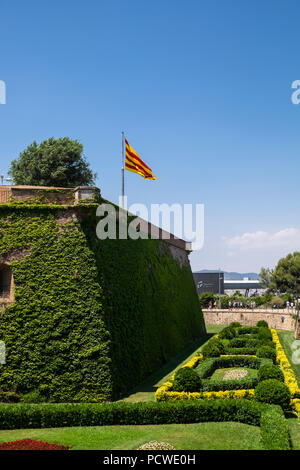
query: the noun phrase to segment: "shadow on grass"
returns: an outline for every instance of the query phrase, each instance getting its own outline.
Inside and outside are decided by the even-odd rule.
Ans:
[[[154,394],[157,389],[162,383],[166,381],[169,376],[184,363],[187,362],[188,358],[192,355],[205,343],[213,336],[216,334],[214,333],[207,333],[199,339],[192,343],[187,347],[181,351],[155,372],[144,381],[137,386],[133,389],[127,392],[121,399],[122,400],[126,399],[135,394],[141,393],[146,394],[151,394],[153,395],[152,399],[154,399]],[[150,396],[147,397],[150,399]]]

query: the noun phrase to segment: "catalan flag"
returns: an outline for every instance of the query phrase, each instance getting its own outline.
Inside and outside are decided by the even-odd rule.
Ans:
[[[129,144],[126,138],[125,137],[126,154],[125,165],[125,169],[134,173],[136,173],[140,175],[145,179],[149,179],[156,180],[156,175],[152,175],[152,170],[145,164],[136,152]]]

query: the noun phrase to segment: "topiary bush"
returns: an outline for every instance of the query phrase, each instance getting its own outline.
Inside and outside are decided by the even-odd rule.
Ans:
[[[226,354],[226,350],[224,344],[218,339],[214,339],[210,341],[202,348],[202,353],[204,357],[218,357],[222,354]]]
[[[257,338],[260,340],[266,341],[268,340],[272,340],[272,336],[271,332],[268,328],[264,327],[260,327],[258,330],[257,334]]]
[[[275,365],[272,364],[268,365],[268,364],[261,367],[258,372],[258,378],[259,382],[270,379],[275,379],[281,382],[284,382],[284,377],[283,373],[279,367]]]
[[[242,327],[240,326],[242,325],[238,322],[231,322],[229,325],[229,327],[234,328]]]
[[[242,326],[237,329],[237,333],[238,335],[253,334],[257,334],[258,332],[258,327],[254,326]]]
[[[269,327],[267,322],[265,320],[261,320],[257,322],[256,326],[258,327],[262,327],[267,328]]]
[[[266,346],[267,346],[275,350],[276,350],[276,345],[273,341],[269,340],[258,340],[257,343],[257,347]]]
[[[233,339],[236,335],[236,332],[234,328],[229,326],[227,327],[225,327],[219,334],[219,338],[225,339],[229,339],[229,340]]]
[[[178,370],[175,374],[173,385],[173,391],[182,392],[199,392],[201,388],[202,382],[199,376],[196,371],[189,367],[183,367]]]
[[[261,346],[257,349],[256,353],[257,357],[260,357],[272,359],[273,363],[277,362],[276,361],[276,351],[272,348],[269,346]]]
[[[274,379],[267,379],[269,380],[264,380],[257,385],[254,392],[254,397],[257,401],[270,404],[280,405],[284,409],[289,408],[291,398],[291,394],[289,388],[283,383],[278,380]]]

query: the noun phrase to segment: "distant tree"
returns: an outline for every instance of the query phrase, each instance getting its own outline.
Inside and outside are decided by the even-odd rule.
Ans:
[[[215,297],[213,293],[211,292],[205,292],[199,295],[199,299],[201,307],[206,308],[208,308],[211,301],[213,307],[213,305],[215,300]]]
[[[271,304],[273,308],[275,305],[279,308],[283,308],[284,307],[286,302],[285,301],[285,300],[278,296],[273,296],[271,300]]]
[[[261,268],[260,274],[259,275],[261,279],[260,278],[260,283],[261,287],[266,288],[268,292],[272,292],[276,290],[276,286],[273,280],[273,272],[271,269],[267,268]]]
[[[75,187],[81,185],[89,185],[94,184],[96,176],[90,168],[88,163],[83,155],[83,146],[76,140],[66,137],[58,139],[49,138],[38,145],[35,141],[22,152],[20,154],[19,158],[12,161],[9,172],[13,179],[14,184],[21,185],[54,186],[61,187]]]
[[[279,260],[274,270],[265,269],[263,268],[260,274],[267,289],[271,292],[287,293],[300,295],[300,252],[294,252]]]

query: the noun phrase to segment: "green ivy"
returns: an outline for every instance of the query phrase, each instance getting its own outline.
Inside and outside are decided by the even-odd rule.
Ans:
[[[0,318],[0,339],[6,343],[7,365],[0,365],[0,389],[24,394],[36,391],[48,401],[103,401],[115,398],[137,384],[189,343],[200,336],[205,330],[202,313],[198,301],[190,267],[181,265],[172,257],[167,243],[157,240],[97,240],[95,232],[95,205],[77,208],[78,219],[60,226],[57,219],[62,216],[65,206],[33,205],[19,207],[5,206],[0,207],[0,255],[4,257],[19,250],[20,254],[11,265],[15,283],[15,302],[2,312]]]

